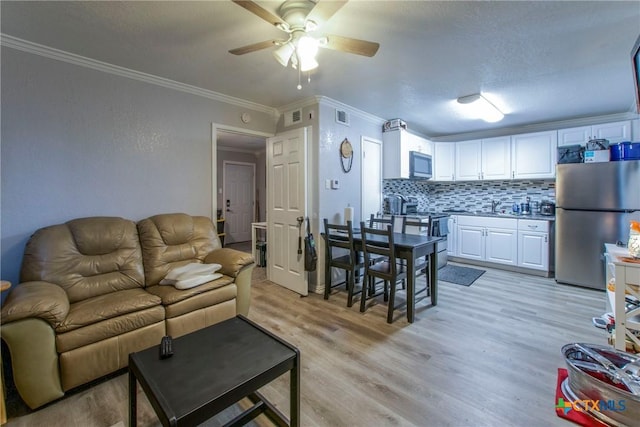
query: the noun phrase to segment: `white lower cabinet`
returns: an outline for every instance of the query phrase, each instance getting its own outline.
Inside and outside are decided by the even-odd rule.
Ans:
[[[458,217],[455,215],[451,215],[448,220],[447,252],[448,256],[458,256],[457,245],[458,228],[457,219]]]
[[[449,255],[466,259],[550,272],[550,221],[510,218],[459,215],[449,222],[449,236],[450,242]]]
[[[518,220],[518,266],[522,267],[548,271],[549,269],[549,224],[547,221],[533,220]]]
[[[457,243],[457,256],[482,261],[513,265],[517,265],[517,219],[466,216],[458,216]]]

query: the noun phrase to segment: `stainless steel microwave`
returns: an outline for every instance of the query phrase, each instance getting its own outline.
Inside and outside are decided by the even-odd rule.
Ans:
[[[424,153],[413,151],[409,151],[410,160],[409,164],[410,168],[410,172],[409,177],[412,179],[428,179],[432,178],[433,168],[432,156]]]

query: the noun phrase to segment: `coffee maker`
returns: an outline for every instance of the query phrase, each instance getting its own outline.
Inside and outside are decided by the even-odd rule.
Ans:
[[[385,195],[383,205],[383,210],[384,214],[398,215],[401,214],[402,204],[402,200],[401,196],[394,194],[389,195]]]

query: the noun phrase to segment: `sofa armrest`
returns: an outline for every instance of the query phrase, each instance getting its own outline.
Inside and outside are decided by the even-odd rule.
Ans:
[[[216,263],[221,265],[220,273],[236,278],[240,272],[246,267],[254,264],[254,259],[251,254],[228,248],[222,248],[213,251],[205,257],[204,262],[208,264],[212,263]]]
[[[22,283],[12,289],[5,301],[1,311],[1,323],[5,324],[23,319],[32,318],[40,318],[50,324],[55,329],[66,317],[69,311],[69,300],[67,295],[63,288],[50,282],[36,281]]]

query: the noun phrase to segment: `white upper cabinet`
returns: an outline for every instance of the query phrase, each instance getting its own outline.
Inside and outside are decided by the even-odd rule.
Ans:
[[[482,145],[482,140],[472,140],[470,141],[463,141],[455,144],[455,180],[463,181],[478,180],[482,179],[481,174],[481,163],[482,159],[481,155]]]
[[[591,126],[583,126],[581,127],[577,127],[565,129],[558,130],[558,146],[573,145],[579,144],[585,146],[587,141],[591,138]]]
[[[583,146],[591,139],[606,139],[611,143],[617,143],[631,140],[631,120],[622,121],[589,126],[584,126],[558,130],[558,146],[571,145],[579,144]]]
[[[595,125],[592,126],[592,133],[595,138],[600,139],[607,139],[611,144],[626,141],[631,141],[631,121],[629,120],[625,121]]]
[[[512,178],[517,179],[528,179],[551,178],[555,178],[555,171],[557,152],[557,131],[549,131],[516,135],[512,136]]]
[[[383,179],[405,178],[409,178],[410,171],[409,160],[409,151],[416,151],[431,155],[433,151],[431,141],[412,134],[402,129],[382,133],[383,135]]]
[[[487,139],[482,139],[482,170],[481,172],[483,180],[510,179],[511,175],[511,136],[506,136]]]
[[[456,162],[455,175],[456,179],[461,181],[482,180],[511,179],[511,136],[486,139],[466,141],[456,143]]]
[[[434,157],[433,155],[434,169],[433,180],[440,181],[455,181],[455,160],[456,144],[447,142],[436,142],[434,145]]]

